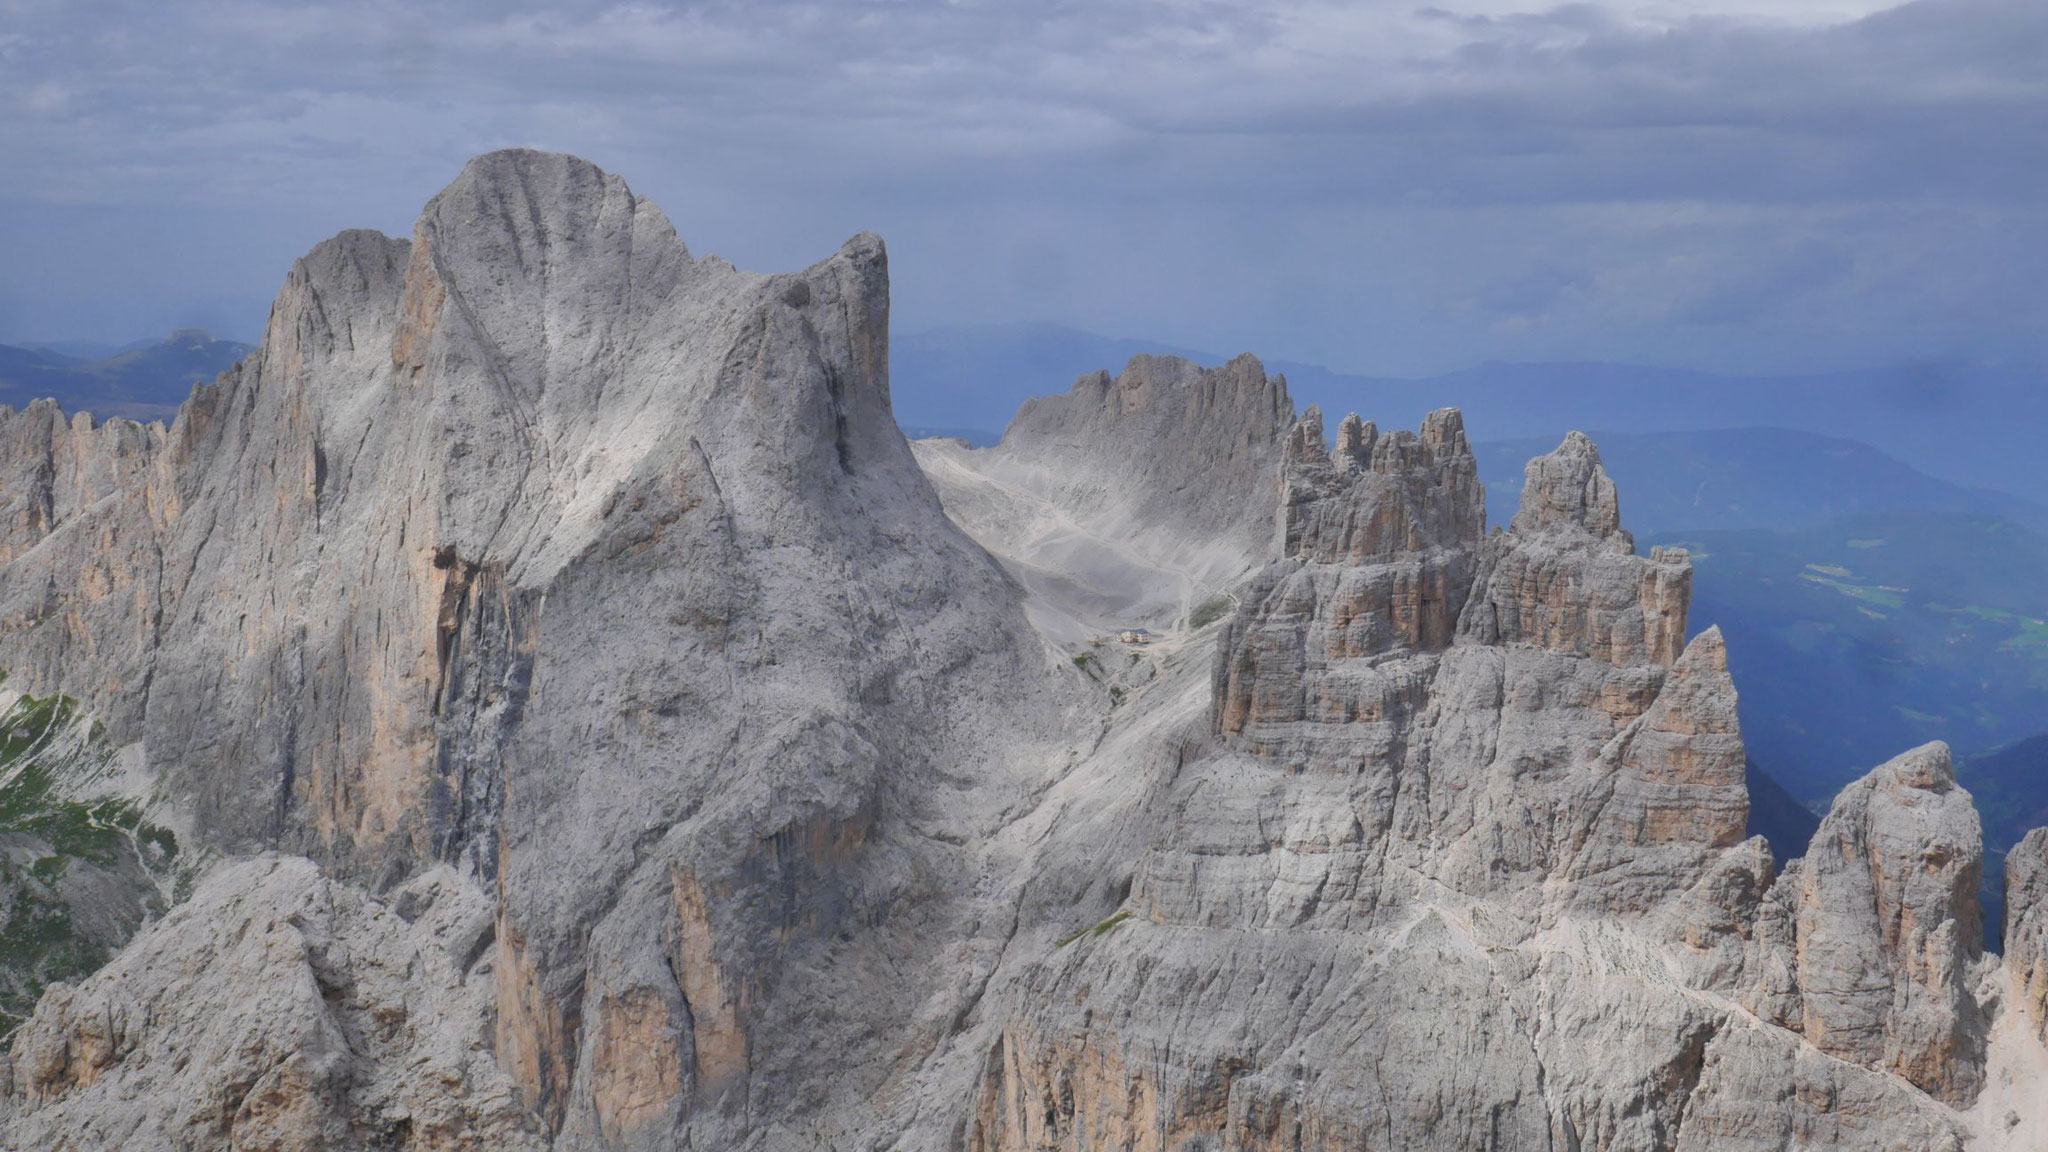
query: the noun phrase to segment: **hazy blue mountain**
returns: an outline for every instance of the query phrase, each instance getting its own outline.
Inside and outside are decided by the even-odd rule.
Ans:
[[[1741,691],[1744,736],[1754,755],[1802,800],[1818,806],[1842,785],[1898,751],[1931,739],[1945,739],[1966,756],[2040,731],[2048,698],[2048,594],[2040,575],[2048,566],[2048,535],[2000,517],[1901,509],[1864,513],[1793,531],[1739,530],[1638,532],[1639,546],[1680,544],[1692,549],[1696,571],[1692,619],[1695,629],[1718,623],[1727,635],[1731,666]]]
[[[0,345],[0,379],[11,378],[17,374],[57,371],[78,362],[40,349],[31,349]]]
[[[974,447],[988,447],[999,443],[1002,437],[1001,430],[978,428],[951,428],[914,425],[899,425],[905,437],[912,440],[936,438],[962,439]]]
[[[1997,929],[2002,928],[2004,858],[2009,849],[2032,828],[2048,825],[2048,731],[1963,760],[1957,770],[1959,782],[1971,792],[1984,823],[1986,850],[1982,896],[1985,901],[1987,928],[1997,946]],[[2048,712],[2041,719],[2048,724]]]
[[[29,346],[29,350],[49,354],[56,358],[76,362],[84,362],[110,359],[126,353],[148,348],[160,342],[160,338],[148,338],[120,344],[96,341],[57,341],[39,342]]]
[[[59,349],[79,346],[0,347],[0,402],[19,409],[37,398],[54,398],[69,412],[88,411],[98,417],[123,416],[145,420],[170,418],[195,384],[209,381],[253,351],[250,345],[217,339],[197,329],[185,329],[98,359],[80,359]]]
[[[1430,378],[1410,379],[1343,374],[1321,366],[1268,359],[1268,368],[1285,373],[1297,403],[1318,403],[1334,415],[1353,410],[1385,427],[1416,427],[1426,411],[1451,404],[1465,409],[1468,427],[1477,439],[1557,439],[1573,428],[1639,433],[1770,426],[1822,434],[1867,444],[1922,471],[1970,486],[1995,488],[2048,504],[2048,469],[2038,466],[2035,447],[2048,435],[2048,366],[1927,363],[1804,376],[1740,377],[1608,363],[1490,363]],[[892,375],[898,419],[919,426],[1002,428],[1029,396],[1066,390],[1077,375],[1098,369],[1117,370],[1135,352],[1174,352],[1206,364],[1220,363],[1240,349],[1192,351],[1142,339],[1112,338],[1056,325],[1021,324],[936,330],[897,337],[892,350]]]
[[[2048,468],[2040,467],[2035,448],[2048,433],[2048,370],[2040,366],[1987,366],[1958,363],[1907,365],[1819,375],[1772,377],[1733,377],[1615,364],[1492,364],[1425,380],[1376,379],[1338,375],[1312,366],[1282,365],[1295,396],[1371,415],[1384,426],[1412,426],[1431,408],[1454,404],[1466,410],[1468,426],[1483,440],[1530,437],[1554,441],[1571,428],[1600,428],[1612,433],[1689,431],[1765,426],[1811,432],[1867,444],[1925,472],[1970,486],[1994,488],[2048,504]]]
[[[1814,526],[1840,516],[1910,509],[1999,516],[2037,527],[2048,527],[2048,507],[1997,491],[1966,487],[1927,475],[1867,445],[1846,439],[1781,428],[1738,429],[1636,434],[1589,430],[1619,488],[1624,523],[1638,530],[1794,529]],[[1488,490],[1490,518],[1503,523],[1513,515],[1526,462],[1556,447],[1555,437],[1482,442],[1475,447]]]
[[[2044,732],[1966,759],[1957,770],[1960,782],[1972,792],[1985,825],[1987,840],[1999,843],[2002,849],[2036,827],[2048,825],[2048,732]],[[2048,724],[2048,712],[2038,722]]]
[[[1745,781],[1749,792],[1750,808],[1747,832],[1751,835],[1763,835],[1770,845],[1774,857],[1780,864],[1804,855],[1820,822],[1819,816],[1801,803],[1774,777],[1762,770],[1753,758],[1746,760]]]
[[[1036,396],[1066,392],[1079,376],[1101,369],[1117,372],[1134,354],[1178,354],[1212,367],[1229,358],[1142,340],[1112,338],[1050,324],[1008,324],[943,329],[891,337],[891,386],[893,406],[899,421],[912,427],[1002,430],[1025,400]]]

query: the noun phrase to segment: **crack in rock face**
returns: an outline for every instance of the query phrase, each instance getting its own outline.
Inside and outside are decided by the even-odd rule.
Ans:
[[[801,272],[763,276],[688,250],[664,215],[615,176],[573,157],[514,150],[479,157],[426,206],[410,239],[344,231],[290,268],[258,350],[190,398],[169,426],[0,409],[0,666],[31,703],[62,698],[90,756],[41,760],[31,829],[0,826],[7,934],[62,905],[103,946],[89,964],[0,973],[23,1002],[0,1069],[0,1128],[10,1149],[782,1149],[1847,1149],[2034,1148],[2048,1124],[2048,843],[2036,832],[2007,858],[2007,957],[1980,952],[1980,824],[1943,745],[1910,750],[1845,790],[1798,861],[1748,837],[1744,751],[1724,637],[1689,627],[1692,561],[1676,548],[1638,555],[1596,446],[1579,432],[1530,464],[1514,521],[1491,534],[1463,414],[1444,408],[1411,431],[1303,411],[1253,356],[1210,367],[1149,355],[1026,405],[996,448],[902,439],[889,404],[888,256],[869,234]],[[63,877],[34,871],[59,830],[83,846]]]

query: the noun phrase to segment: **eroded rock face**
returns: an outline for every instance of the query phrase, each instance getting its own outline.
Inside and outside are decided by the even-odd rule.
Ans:
[[[1510,529],[1517,546],[1502,553],[1487,578],[1481,607],[1470,623],[1477,637],[1493,642],[1531,644],[1561,652],[1596,655],[1610,664],[1671,664],[1683,647],[1691,586],[1689,559],[1682,550],[1655,549],[1647,565],[1634,555],[1633,536],[1620,527],[1616,489],[1601,467],[1596,446],[1576,431],[1552,454],[1529,463],[1523,501]]]
[[[1046,636],[1064,643],[1136,626],[1165,629],[1203,613],[1221,614],[1228,591],[1268,559],[1282,438],[1295,417],[1284,381],[1247,354],[1211,370],[1177,357],[1140,355],[1113,379],[1106,371],[1083,376],[1068,393],[1027,401],[996,447],[976,451],[957,441],[927,440],[913,446],[950,515],[1003,563],[1028,592],[1034,621]]]
[[[1977,902],[1982,862],[1981,830],[1969,797],[1956,783],[1947,746],[1936,742],[1901,755],[1841,793],[1796,872],[1787,872],[1779,900],[1787,908],[1764,939],[1780,953],[1768,960],[1770,989],[1762,1010],[1831,1055],[1896,1074],[1943,1100],[1965,1107],[1974,1098],[1983,1075],[1985,1020],[1975,997],[1983,932]]]
[[[1974,929],[1975,816],[1932,749],[1884,767],[1840,805],[1830,833],[1858,846],[1833,859],[1821,845],[1781,877],[1761,839],[1745,840],[1744,758],[1723,639],[1712,628],[1683,644],[1691,568],[1682,552],[1636,557],[1594,447],[1579,435],[1530,465],[1522,512],[1506,534],[1479,536],[1476,485],[1446,417],[1399,443],[1352,418],[1329,451],[1313,411],[1291,435],[1279,533],[1284,558],[1253,584],[1219,646],[1211,740],[1158,779],[1149,846],[1123,907],[1032,966],[985,1070],[972,1147],[1167,1148],[1197,1136],[1240,1147],[1959,1148],[1975,1129],[1960,1111],[1974,1099],[1984,1060]],[[1862,853],[1870,892],[1848,893],[1846,853]],[[1440,587],[1456,627],[1416,627],[1430,612]],[[1861,958],[1856,980],[1833,980],[1829,952]],[[1816,1029],[1801,1007],[1817,981],[1827,1002]],[[1768,986],[1765,1026],[1737,1003]],[[1839,1025],[1860,1010],[1877,1022],[1867,1037]],[[1816,900],[1843,912],[1838,922],[1800,911]]]
[[[477,1152],[545,1148],[541,1126],[490,1054],[482,1006],[490,1000],[491,898],[444,866],[412,880],[387,907],[324,877],[310,861],[265,855],[218,871],[187,901],[140,935],[116,961],[76,988],[56,986],[12,1043],[9,1104],[3,1107],[7,1147],[132,1149],[380,1147]]]
[[[1413,660],[1441,652],[1450,642],[1470,588],[1484,526],[1484,496],[1457,412],[1433,413],[1420,436],[1403,431],[1377,438],[1369,455],[1355,416],[1345,422],[1352,449],[1329,456],[1319,410],[1311,406],[1288,439],[1279,532],[1283,561],[1269,567],[1244,593],[1242,605],[1219,646],[1216,729],[1269,760],[1287,760],[1297,770],[1308,769],[1308,757],[1342,755],[1329,737],[1340,732],[1355,738],[1398,738],[1421,698]],[[1350,749],[1352,764],[1325,763],[1321,770],[1342,772],[1391,757],[1392,743]]]
[[[2044,1042],[2048,1042],[2048,829],[2037,829],[2029,833],[2007,856],[2005,876],[2006,892],[2005,961],[2015,983],[2023,1009]]]
[[[64,415],[53,400],[37,400],[18,413],[8,411],[0,421],[0,467],[5,469],[4,481],[0,481],[0,564],[11,562],[47,537],[56,527],[108,496],[146,482],[161,461],[167,437],[160,425],[143,426],[124,419],[97,424],[89,414]]]
[[[1262,542],[1271,525],[1270,505],[1256,498],[1257,490],[1270,484],[1278,456],[1279,434],[1294,421],[1284,377],[1268,375],[1258,359],[1246,354],[1212,370],[1178,357],[1139,355],[1114,377],[1102,371],[1080,378],[1067,394],[1026,401],[1003,436],[1002,447],[1011,457],[1061,465],[1062,504],[1077,507],[1112,496],[1111,487],[1136,496],[1128,511],[1141,531],[1218,543],[1234,543],[1245,536]]]
[[[1472,549],[1484,530],[1483,494],[1459,412],[1451,408],[1430,414],[1417,434],[1399,430],[1383,436],[1352,413],[1341,425],[1337,455],[1328,452],[1320,409],[1311,405],[1288,438],[1280,528],[1280,555],[1312,563],[1356,565],[1397,556]],[[1442,617],[1438,643],[1447,640],[1458,611],[1455,605]]]

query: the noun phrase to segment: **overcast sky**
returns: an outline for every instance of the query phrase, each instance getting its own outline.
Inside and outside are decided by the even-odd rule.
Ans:
[[[1439,6],[1188,0],[629,4],[126,2],[0,0],[0,341],[131,338],[190,323],[252,339],[291,258],[345,226],[407,233],[420,207],[473,153],[513,144],[576,152],[618,173],[665,209],[693,249],[767,271],[811,264],[861,229],[880,231],[891,246],[898,331],[1025,319],[1375,373],[1424,373],[1490,360],[1610,359],[1736,371],[1798,371],[1936,356],[2048,359],[2048,4],[2040,0],[1636,0],[1556,6],[1493,0]]]

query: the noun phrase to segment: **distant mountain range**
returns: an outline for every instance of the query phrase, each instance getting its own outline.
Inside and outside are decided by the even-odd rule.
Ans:
[[[69,412],[89,411],[97,417],[122,416],[140,420],[170,419],[197,383],[208,382],[255,350],[250,345],[215,338],[200,329],[182,329],[163,339],[116,346],[69,342],[23,347],[0,345],[0,403],[19,409],[38,398],[54,398]]]
[[[1906,510],[1998,517],[2048,530],[2048,506],[1992,489],[1972,488],[1933,477],[1864,443],[1787,428],[1754,428],[1640,434],[1588,429],[1620,487],[1624,522],[1640,532],[1808,529],[1838,518]],[[1489,492],[1489,519],[1503,524],[1513,515],[1526,462],[1555,448],[1555,437],[1484,441],[1475,448]]]
[[[2038,365],[1927,363],[1785,377],[1740,377],[1609,363],[1492,363],[1420,380],[1347,374],[1315,365],[1268,359],[1268,368],[1285,373],[1298,404],[1319,403],[1335,417],[1353,409],[1387,427],[1415,427],[1431,408],[1462,407],[1476,439],[1557,438],[1572,428],[1642,433],[1768,426],[1820,434],[1870,445],[1925,472],[1969,486],[1994,488],[2048,504],[2048,469],[2039,468],[2035,450],[2048,432],[2048,368]],[[1229,358],[1216,351],[1196,351],[1141,339],[1115,338],[1046,323],[944,329],[896,337],[892,349],[892,388],[899,420],[919,426],[1000,430],[1026,398],[1063,389],[1084,372],[1118,368],[1137,352],[1176,353],[1210,366]]]
[[[2003,874],[2006,855],[2030,829],[2048,824],[2048,732],[1975,756],[1958,766],[1959,781],[1970,791],[1983,820],[1986,855],[1982,896],[1986,905],[1987,928],[1996,928],[2003,922]]]

